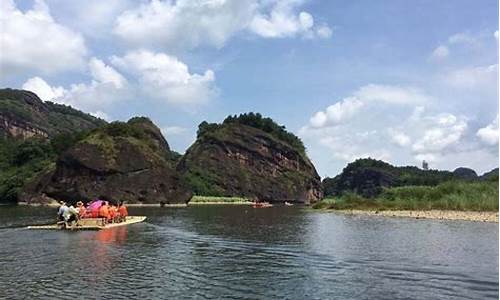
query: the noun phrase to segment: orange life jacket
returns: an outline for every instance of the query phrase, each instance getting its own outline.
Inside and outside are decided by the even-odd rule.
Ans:
[[[117,210],[118,209],[114,206],[110,206],[109,209],[109,217],[112,218],[116,217],[118,213]]]
[[[99,209],[99,217],[105,218],[109,218],[109,209],[108,205],[102,205]]]
[[[98,218],[99,214],[99,208],[93,208],[90,213],[91,217],[94,218]]]
[[[86,217],[86,208],[84,206],[80,206],[79,209],[79,214],[80,218],[82,218]]]
[[[124,217],[128,216],[128,212],[126,206],[123,205],[119,207],[119,212],[120,216]]]

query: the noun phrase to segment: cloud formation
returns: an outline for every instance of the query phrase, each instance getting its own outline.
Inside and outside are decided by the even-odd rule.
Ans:
[[[450,52],[448,47],[444,45],[439,45],[432,53],[432,58],[437,59],[443,59],[448,57]]]
[[[319,26],[315,26],[313,17],[310,13],[303,11],[295,14],[296,7],[299,3],[296,1],[276,1],[268,13],[262,12],[258,12],[253,18],[248,28],[253,32],[265,38],[276,38],[293,37],[298,35],[307,38],[312,38],[316,37],[323,38],[329,38],[332,34],[332,30],[325,23]]]
[[[137,79],[139,85],[145,93],[149,94],[153,98],[162,100],[168,103],[182,105],[197,105],[205,103],[217,95],[217,89],[215,85],[215,76],[213,70],[207,70],[202,74],[190,73],[187,65],[180,61],[175,57],[162,53],[156,53],[146,50],[129,51],[124,57],[113,56],[111,59],[112,64]]]
[[[498,83],[498,64],[492,64],[492,65],[472,67],[468,67],[459,69],[452,71],[446,75],[445,80],[446,83],[454,87],[464,89],[470,89],[483,88],[488,87],[490,91],[492,87],[496,87]]]
[[[37,76],[29,79],[22,85],[22,89],[34,92],[41,100],[46,101],[51,101],[63,97],[67,91],[62,87],[53,87],[49,85],[46,81],[41,78]]]
[[[300,36],[308,38],[328,38],[332,35],[332,31],[326,23],[316,26],[312,15],[304,11],[296,12],[303,1],[278,0],[274,1],[240,0],[236,1],[221,1],[217,0],[201,1],[185,0],[173,1],[167,0],[163,1],[153,0],[142,4],[135,8],[127,10],[117,17],[113,32],[127,43],[141,47],[154,47],[163,49],[194,48],[200,46],[211,46],[219,48],[223,47],[227,40],[239,32],[248,31],[265,38],[279,38]]]
[[[87,49],[83,37],[78,33],[58,23],[52,17],[48,7],[43,0],[36,0],[32,8],[24,12],[18,9],[12,0],[2,0],[1,5],[0,23],[2,24],[0,62],[0,69],[9,72],[36,71],[44,73],[52,73],[63,71],[79,69],[84,66]]]
[[[499,141],[499,116],[497,115],[496,119],[491,123],[488,125],[484,127],[479,129],[476,134],[480,139],[482,142],[488,145],[495,146],[493,145],[498,145]]]
[[[109,119],[103,110],[110,105],[126,98],[126,81],[124,77],[113,68],[97,58],[91,58],[88,64],[89,71],[91,75],[92,79],[89,83],[81,83],[71,84],[68,88],[52,86],[43,79],[39,77],[34,77],[28,80],[23,84],[22,88],[34,92],[43,100],[69,105],[75,108],[90,112],[95,112],[94,115]]]
[[[424,159],[435,164],[439,164],[460,153],[471,150],[470,144],[472,137],[468,135],[469,123],[467,118],[447,112],[429,111],[425,110],[426,105],[432,106],[429,100],[433,98],[420,90],[410,87],[370,84],[360,88],[351,95],[319,112],[315,113],[308,124],[300,129],[299,134],[308,144],[314,147],[326,147],[333,158],[342,160],[341,165],[357,158],[366,157],[394,161],[413,161],[417,163]],[[490,136],[491,132],[486,129],[482,131],[482,135]]]

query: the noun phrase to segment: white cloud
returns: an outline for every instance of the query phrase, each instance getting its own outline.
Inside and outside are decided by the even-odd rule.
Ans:
[[[467,128],[467,121],[463,118],[459,118],[452,114],[444,113],[437,116],[429,117],[420,121],[421,126],[425,128],[421,136],[412,146],[413,152],[417,154],[424,154],[441,153],[449,147],[453,145],[456,145],[463,136]]]
[[[448,38],[448,43],[452,45],[455,44],[462,44],[474,46],[477,45],[478,41],[478,37],[476,37],[470,34],[471,33],[461,32],[463,33],[458,33],[453,35]]]
[[[324,24],[319,26],[316,28],[316,33],[319,38],[327,39],[331,37],[333,33],[332,29],[328,26],[328,25]]]
[[[166,137],[170,137],[183,134],[187,132],[188,129],[183,127],[175,126],[169,126],[161,128],[161,130],[162,134]]]
[[[440,45],[433,51],[431,57],[437,59],[443,59],[449,56],[449,49],[447,46],[441,45]]]
[[[236,32],[245,28],[253,15],[257,4],[253,1],[248,0],[234,1],[222,1],[218,0],[204,1],[163,1],[153,0],[138,7],[124,12],[118,17],[113,32],[126,41],[135,45],[148,46],[152,45],[167,48],[185,47],[190,48],[205,45],[220,47]]]
[[[488,145],[498,145],[499,139],[499,119],[498,114],[496,118],[492,123],[491,123],[485,127],[479,129],[476,134],[480,139],[483,142]]]
[[[394,86],[369,85],[358,89],[338,103],[314,114],[311,118],[308,125],[302,127],[299,131],[299,135],[307,145],[311,156],[317,163],[333,165],[340,170],[348,162],[361,157],[369,157],[386,160],[395,164],[407,164],[426,160],[433,163],[433,167],[456,167],[467,163],[465,152],[470,153],[477,153],[482,151],[482,147],[470,133],[468,118],[461,115],[444,112],[433,102],[429,101],[432,97],[417,89]],[[346,103],[358,103],[362,103],[353,111],[348,109]],[[336,113],[328,115],[329,108]]]
[[[14,72],[26,70],[34,70],[46,73],[51,73],[61,71],[79,69],[84,65],[84,61],[87,51],[83,37],[79,34],[57,23],[52,17],[46,4],[41,0],[37,0],[32,8],[24,13],[18,9],[12,0],[2,0],[1,5],[2,12],[0,15],[0,22],[2,26],[1,38],[0,67],[4,70],[10,72]]]
[[[249,30],[260,36],[267,38],[280,38],[300,36],[307,38],[330,38],[332,34],[332,31],[326,23],[319,26],[315,26],[313,17],[309,12],[302,11],[297,14],[296,11],[298,7],[303,2],[299,1],[291,1],[283,0],[281,1],[276,1],[271,7],[270,11],[266,12],[262,10],[255,14],[249,26]]]
[[[394,104],[420,104],[425,103],[430,101],[430,97],[426,95],[418,89],[412,87],[408,87],[389,85],[370,84],[360,88],[359,90],[354,93],[355,96],[365,102],[372,101],[376,101]]]
[[[98,110],[100,111],[91,112],[90,114],[98,118],[100,118],[108,122],[112,121],[111,117],[107,114],[105,112]]]
[[[266,38],[279,38],[300,36],[308,38],[331,38],[332,32],[326,23],[315,27],[313,15],[304,11],[296,12],[303,1],[278,0],[274,1],[240,0],[236,1],[209,0],[203,1],[184,0],[174,1],[167,0],[165,1],[153,0],[123,12],[117,19],[113,31],[118,36],[128,43],[142,47],[148,47],[152,46],[164,49],[193,48],[200,46],[212,46],[220,48],[225,44],[227,40],[239,32],[249,31]]]
[[[101,83],[109,83],[113,84],[116,88],[120,89],[126,84],[126,80],[123,76],[110,66],[105,65],[104,62],[94,57],[89,61],[89,67],[92,77],[96,80]]]
[[[54,8],[54,17],[60,22],[78,32],[80,32],[87,37],[93,39],[100,38],[109,39],[109,34],[114,25],[116,19],[122,12],[135,6],[137,1],[131,0],[92,0],[78,1],[56,0],[46,0],[50,7]]]
[[[356,116],[362,109],[375,103],[384,104],[400,105],[421,104],[429,102],[430,98],[419,90],[411,87],[392,86],[388,85],[369,84],[358,89],[353,95],[327,107],[325,111],[320,111],[314,114],[310,119],[310,126],[314,128],[318,128],[337,125],[350,119]]]
[[[88,64],[89,69],[92,79],[89,83],[81,83],[71,84],[69,88],[57,87],[50,86],[46,81],[39,77],[35,77],[30,79],[23,84],[23,88],[35,92],[43,100],[49,100],[58,103],[69,105],[75,108],[92,112],[96,115],[106,116],[102,114],[102,109],[125,98],[126,90],[126,82],[122,75],[111,67],[106,65],[100,60],[96,58],[92,58]]]
[[[334,125],[342,122],[354,116],[363,106],[363,102],[353,97],[345,98],[345,99],[330,106],[324,111],[320,111],[315,114],[310,120],[310,124],[314,127],[321,127]]]
[[[498,87],[498,64],[493,64],[493,65],[474,67],[465,68],[453,71],[446,75],[445,80],[446,83],[453,86],[453,87],[466,89],[483,88],[488,87],[486,88]]]
[[[138,78],[139,84],[144,91],[154,98],[163,100],[169,103],[181,105],[193,105],[205,103],[217,95],[217,90],[215,83],[215,76],[212,70],[206,70],[203,75],[190,73],[187,65],[180,61],[176,58],[163,53],[154,53],[146,50],[131,51],[122,57],[113,56],[111,60],[114,65]]]
[[[409,136],[402,132],[392,128],[389,128],[388,132],[391,138],[391,141],[397,145],[403,147],[410,145],[411,141],[411,139]]]
[[[458,53],[460,53],[460,50],[466,50],[470,53],[470,50],[479,50],[483,47],[486,40],[491,38],[490,34],[486,35],[483,33],[477,33],[473,34],[469,32],[459,32],[448,37],[446,41],[433,50],[431,57],[436,60],[443,59],[447,58],[452,52],[455,53],[458,49]]]
[[[46,81],[39,77],[33,77],[28,80],[22,85],[22,89],[30,91],[36,94],[41,100],[46,101],[51,101],[55,99],[63,96],[66,91],[63,87],[53,87],[49,85]]]
[[[494,35],[495,39],[498,41],[499,36],[499,32],[500,31],[496,30],[493,35]]]

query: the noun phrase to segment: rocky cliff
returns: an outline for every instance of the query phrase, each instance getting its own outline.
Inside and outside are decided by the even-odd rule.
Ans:
[[[167,142],[154,124],[146,118],[133,118],[126,123],[114,122],[94,130],[83,139],[70,148],[58,158],[54,168],[45,172],[34,181],[27,185],[20,194],[20,201],[27,202],[43,202],[49,199],[61,199],[73,201],[93,199],[102,196],[115,200],[124,200],[130,203],[163,203],[167,204],[188,202],[191,197],[191,193],[178,174],[170,160],[170,150]]]
[[[44,102],[35,94],[29,91],[10,89],[0,89],[0,136],[19,137],[24,138],[37,137],[41,137],[45,138],[64,133],[71,133],[82,130],[95,128],[104,124],[107,122],[67,106],[50,102]]]
[[[238,117],[229,117],[221,124],[209,124],[205,122],[200,125],[196,142],[190,147],[182,158],[177,167],[196,194],[220,196],[244,196],[261,201],[282,202],[287,201],[305,203],[312,203],[322,198],[322,191],[320,179],[313,165],[306,155],[302,144],[299,139],[268,118],[263,118],[258,114],[245,114]]]

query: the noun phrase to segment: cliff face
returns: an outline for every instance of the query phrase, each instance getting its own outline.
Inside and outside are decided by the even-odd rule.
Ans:
[[[197,140],[187,151],[177,166],[178,170],[182,173],[196,194],[224,196],[244,196],[262,201],[281,202],[287,201],[305,203],[312,203],[322,198],[322,192],[320,179],[314,167],[305,154],[293,147],[288,143],[260,129],[238,123],[233,122],[220,125],[212,124],[200,135]]]
[[[106,122],[90,115],[74,109],[68,106],[42,101],[33,93],[28,91],[11,89],[0,89],[0,135],[23,138],[35,137],[52,137],[58,134],[75,132],[87,129],[91,129],[105,124]]]
[[[130,203],[163,203],[167,204],[188,202],[191,197],[191,193],[186,186],[170,162],[170,151],[167,143],[156,126],[147,119],[143,118],[135,118],[126,123],[112,123],[96,130],[68,150],[59,157],[53,170],[48,171],[33,182],[26,186],[20,196],[20,201],[27,202],[43,202],[49,198],[73,201],[82,200],[89,200],[102,196],[115,200],[124,200]]]

